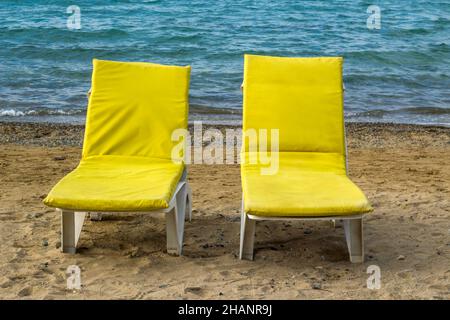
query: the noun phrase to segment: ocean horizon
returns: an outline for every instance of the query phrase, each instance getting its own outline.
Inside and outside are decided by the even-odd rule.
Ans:
[[[87,104],[86,94],[90,87],[93,58],[124,61],[143,61],[156,63],[192,66],[190,93],[190,121],[201,120],[211,123],[238,124],[241,118],[242,100],[240,87],[243,75],[243,57],[244,53],[281,56],[344,56],[345,114],[347,121],[450,125],[450,15],[448,1],[377,1],[380,10],[379,28],[369,28],[367,22],[370,15],[368,8],[372,3],[365,1],[355,3],[343,1],[244,1],[237,3],[227,0],[212,4],[207,1],[120,1],[106,0],[94,2],[83,0],[73,2],[24,0],[20,1],[1,1],[0,9],[0,121],[17,121],[83,123]],[[77,6],[80,10],[79,29],[68,28],[67,22],[73,14],[68,8],[69,4]]]

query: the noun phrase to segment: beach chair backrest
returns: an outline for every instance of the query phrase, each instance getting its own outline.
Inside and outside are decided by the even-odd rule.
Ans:
[[[92,156],[105,155],[150,157],[170,159],[173,146],[178,142],[171,140],[172,132],[177,129],[187,129],[188,113],[188,98],[190,67],[168,66],[149,63],[108,61],[93,59],[92,91],[87,110],[85,134],[83,148],[83,158]]]
[[[325,152],[345,154],[345,147],[343,107],[342,65],[344,60],[339,57],[291,58],[245,55],[243,101],[243,126],[244,132],[248,129],[279,129],[279,152]],[[248,151],[249,144],[245,144],[243,151]]]

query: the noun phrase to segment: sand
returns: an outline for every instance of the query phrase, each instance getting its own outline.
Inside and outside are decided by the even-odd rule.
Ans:
[[[0,123],[0,299],[382,299],[450,299],[450,129],[410,125],[348,124],[349,176],[364,190],[376,210],[365,218],[366,261],[362,264],[351,264],[348,259],[342,225],[333,226],[328,222],[259,222],[257,226],[255,262],[237,260],[239,236],[241,188],[238,165],[191,165],[188,169],[193,192],[193,221],[186,224],[184,254],[181,258],[165,254],[165,225],[163,216],[147,214],[108,214],[99,222],[86,220],[79,243],[79,253],[75,255],[62,254],[59,250],[59,216],[51,209],[44,206],[41,201],[55,183],[77,165],[80,157],[83,126]],[[66,268],[75,264],[81,268],[82,289],[77,291],[66,290]],[[373,291],[367,288],[367,268],[372,264],[381,268],[381,288]]]

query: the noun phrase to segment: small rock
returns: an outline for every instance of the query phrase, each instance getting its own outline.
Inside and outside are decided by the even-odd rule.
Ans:
[[[221,292],[219,292],[219,296],[223,296],[223,293]]]
[[[143,254],[142,250],[138,247],[133,247],[129,252],[128,250],[127,256],[130,258],[135,258],[141,256]]]
[[[312,284],[312,289],[317,290],[323,289],[322,288],[322,287],[321,283],[316,282]]]
[[[32,288],[30,287],[26,287],[22,289],[18,292],[18,296],[22,297],[31,295],[32,291]]]
[[[66,157],[64,156],[56,156],[52,159],[55,161],[61,161],[66,160]]]
[[[42,271],[47,271],[49,264],[50,263],[47,262],[43,263],[39,265],[39,269]]]
[[[58,249],[61,247],[61,241],[57,241],[55,245],[55,248]]]
[[[397,257],[398,258],[396,259],[401,261],[406,259],[407,258],[403,255],[400,255]]]
[[[303,233],[307,235],[307,234],[311,234],[312,232],[312,230],[310,229],[305,229]]]
[[[162,289],[168,287],[168,285],[166,284],[162,284],[158,287]]]
[[[27,218],[30,219],[38,218],[42,216],[44,214],[40,212],[35,212],[37,213],[31,213],[27,215]]]
[[[199,293],[203,290],[202,289],[201,287],[186,287],[184,291],[186,293],[201,294]]]
[[[47,239],[44,239],[42,242],[42,246],[47,247],[48,245],[49,244]]]

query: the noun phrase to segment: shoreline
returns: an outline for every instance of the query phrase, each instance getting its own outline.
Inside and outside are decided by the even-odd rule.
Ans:
[[[347,109],[344,113],[346,122],[365,123],[375,123],[417,125],[450,127],[450,109],[445,107],[406,107],[405,106],[398,108],[376,108],[364,111],[351,111]],[[86,106],[82,108],[70,109],[57,109],[41,107],[33,109],[18,110],[12,109],[0,109],[0,122],[17,122],[40,123],[55,123],[81,125],[85,123],[86,113]],[[242,107],[214,107],[190,103],[189,114],[190,124],[194,121],[201,121],[206,124],[237,125],[241,125],[242,115]]]
[[[201,113],[198,114],[190,115],[189,124],[193,124],[194,121],[200,121],[208,125],[213,125],[217,123],[218,125],[241,126],[242,124],[242,113],[230,113],[228,114],[216,113],[205,114]],[[70,120],[65,120],[57,121],[58,118],[36,117],[21,118],[17,117],[0,117],[0,123],[14,123],[18,124],[20,123],[43,124],[55,124],[68,125],[83,126],[86,120],[85,116],[78,118],[71,116],[66,116],[65,118]],[[354,119],[350,118],[345,118],[345,123],[374,124],[383,124],[404,125],[433,126],[450,128],[450,123],[417,122],[391,121],[375,121]],[[234,117],[223,118],[223,115],[228,116],[232,115]],[[210,117],[201,117],[204,115],[208,115]],[[18,119],[22,119],[22,121],[16,120]]]

